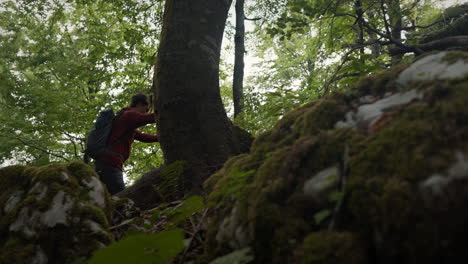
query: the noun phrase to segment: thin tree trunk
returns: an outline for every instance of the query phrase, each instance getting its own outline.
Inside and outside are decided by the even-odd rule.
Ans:
[[[221,45],[227,15],[232,0],[166,0],[164,19],[154,76],[153,89],[155,93],[155,106],[160,118],[158,125],[161,147],[163,151],[166,164],[181,160],[189,162],[192,174],[184,176],[184,184],[191,184],[184,189],[199,188],[204,179],[212,172],[224,164],[228,157],[239,152],[235,139],[231,122],[228,118],[221,100],[219,88],[219,64]]]
[[[242,111],[243,107],[243,89],[244,67],[245,41],[245,27],[244,23],[245,19],[244,8],[244,0],[236,0],[235,11],[236,9],[236,22],[235,45],[235,60],[234,65],[233,88],[234,112],[234,118]]]
[[[366,30],[369,35],[369,40],[370,42],[374,42],[376,43],[371,45],[371,50],[372,58],[376,59],[377,58],[381,55],[381,46],[377,40],[377,36],[376,33],[370,30]],[[369,11],[368,16],[370,20],[373,20],[375,16],[375,15],[374,11]]]
[[[401,5],[400,0],[389,0],[388,3],[389,14],[391,30],[391,35],[393,39],[399,42],[402,42],[402,16]],[[391,61],[392,65],[394,65],[400,62],[402,58],[402,54],[398,54],[391,57]]]
[[[355,10],[357,17],[357,25],[356,29],[357,35],[357,44],[363,44],[364,42],[364,32],[363,17],[364,13],[362,9],[362,4],[360,0],[357,0],[355,3]],[[363,46],[360,50],[360,54],[364,54],[364,48]]]

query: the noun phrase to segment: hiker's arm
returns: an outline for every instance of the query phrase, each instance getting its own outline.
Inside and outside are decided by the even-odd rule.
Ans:
[[[141,113],[134,111],[128,111],[124,114],[123,118],[126,120],[124,122],[128,124],[130,127],[137,128],[143,126],[147,124],[154,123],[156,122],[156,115],[152,113]]]
[[[156,135],[147,134],[142,132],[138,130],[135,130],[135,139],[142,142],[149,143],[154,142],[158,142],[158,136]]]

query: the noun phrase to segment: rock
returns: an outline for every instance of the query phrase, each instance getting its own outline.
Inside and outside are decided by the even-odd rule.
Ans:
[[[41,167],[11,166],[0,169],[0,263],[69,263],[81,257],[88,257],[95,250],[109,244],[113,241],[113,236],[108,229],[113,205],[107,192],[97,177],[93,169],[82,163],[75,162],[68,164],[57,164]]]
[[[258,137],[253,143],[250,153],[233,157],[203,184],[208,193],[207,203],[211,207],[205,248],[212,259],[246,248],[251,248],[255,257],[254,263],[447,263],[468,261],[466,246],[468,215],[464,207],[468,202],[468,96],[467,52],[451,51],[424,55],[410,65],[400,65],[360,80],[352,91],[336,94],[309,103],[286,114],[273,129]],[[340,180],[328,186],[326,179],[336,173]],[[321,221],[317,221],[317,215],[324,216]],[[333,200],[329,195],[339,193]]]
[[[399,75],[396,81],[398,85],[403,86],[407,85],[411,82],[414,82],[426,80],[437,80],[452,79],[463,78],[468,72],[468,61],[464,60],[463,57],[458,58],[453,61],[449,61],[446,51],[429,55],[415,62],[401,73]]]

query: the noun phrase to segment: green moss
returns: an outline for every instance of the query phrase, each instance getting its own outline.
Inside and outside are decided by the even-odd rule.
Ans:
[[[234,169],[229,172],[228,176],[222,178],[219,183],[220,187],[215,191],[211,193],[209,198],[211,201],[216,200],[216,201],[220,199],[218,196],[229,197],[236,198],[234,199],[239,199],[244,187],[250,182],[255,171],[254,170],[246,171],[241,171],[237,169]]]
[[[40,181],[45,183],[46,184],[50,184],[54,182],[63,182],[64,180],[64,174],[63,176],[65,166],[60,164],[52,164],[46,166],[38,167],[37,170],[34,175],[35,179],[35,181]]]
[[[365,251],[353,233],[345,232],[328,232],[325,231],[321,232],[316,232],[307,236],[304,240],[301,252],[302,252],[301,264],[321,264],[325,263],[330,264],[340,264],[344,263],[357,264],[362,264],[367,263]]]
[[[236,240],[235,227],[252,237],[257,263],[297,263],[291,257],[293,250],[302,240],[305,234],[319,230],[324,227],[314,224],[313,215],[321,209],[305,197],[303,189],[305,182],[320,171],[333,166],[347,167],[345,197],[342,209],[336,219],[337,229],[351,232],[313,232],[304,242],[301,258],[304,263],[366,263],[366,253],[360,239],[372,241],[376,234],[382,236],[384,241],[383,247],[395,252],[393,256],[412,254],[426,245],[438,245],[425,233],[431,233],[434,225],[424,222],[414,228],[414,219],[422,219],[421,206],[417,195],[419,183],[435,173],[444,173],[455,160],[455,150],[465,150],[463,143],[468,141],[468,87],[465,80],[422,81],[413,83],[404,88],[424,91],[424,98],[409,104],[388,109],[385,122],[377,129],[348,128],[334,129],[334,124],[356,105],[348,105],[364,95],[380,96],[396,91],[395,80],[406,65],[400,65],[392,69],[370,76],[362,80],[351,94],[316,101],[289,113],[270,131],[257,138],[250,154],[234,157],[205,183],[213,209],[207,234],[207,248],[213,255],[226,253],[232,240]],[[234,227],[227,241],[216,240],[220,226],[226,218],[233,222]],[[411,245],[418,245],[418,249],[411,249]],[[405,234],[411,234],[411,242]]]
[[[171,197],[176,197],[178,192],[183,188],[182,176],[184,172],[187,168],[188,164],[186,161],[177,161],[162,167],[160,175],[161,181],[155,188],[158,193],[164,201],[168,200]]]
[[[0,250],[0,263],[32,263],[34,257],[36,252],[36,249],[34,245],[27,241],[22,240],[19,238],[11,238],[7,240],[7,241]]]
[[[399,74],[409,66],[405,64],[400,64],[395,66],[390,69],[377,73],[375,73],[367,77],[360,79],[356,85],[355,88],[348,92],[348,96],[351,96],[352,99],[356,99],[363,96],[372,95],[383,95],[387,92],[392,92],[396,90],[395,82]]]
[[[29,168],[24,166],[16,165],[5,167],[0,169],[0,195],[1,195],[10,188],[14,186],[20,188],[24,187],[29,184],[30,180],[31,180],[30,176],[31,168]]]
[[[83,179],[87,181],[88,181],[93,177],[98,177],[98,176],[92,167],[82,162],[73,162],[69,164],[66,167],[76,179]]]
[[[104,212],[98,207],[90,205],[84,205],[79,208],[78,216],[82,219],[90,219],[95,222],[98,223],[105,228],[109,228],[109,223],[107,218]]]
[[[462,60],[466,63],[468,63],[468,56],[467,52],[459,51],[448,51],[444,57],[443,60],[450,64],[456,63],[457,61]]]
[[[230,171],[233,166],[238,163],[239,160],[241,160],[247,156],[249,156],[246,154],[242,154],[233,157],[226,161],[222,169],[218,171],[212,175],[205,181],[203,186],[205,191],[209,193],[213,192],[216,185],[220,179],[222,179],[225,174]]]
[[[321,130],[325,130],[332,129],[337,121],[341,120],[345,116],[345,108],[338,101],[325,99],[317,102],[314,106],[310,108],[302,115],[295,121],[295,130],[299,132],[301,136],[312,136],[316,134]]]

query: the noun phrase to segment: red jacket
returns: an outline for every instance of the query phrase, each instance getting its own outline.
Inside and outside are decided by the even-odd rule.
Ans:
[[[102,155],[98,160],[118,168],[122,169],[124,163],[129,157],[131,150],[131,145],[135,139],[139,141],[149,143],[158,141],[158,136],[144,133],[136,129],[137,128],[150,123],[155,123],[155,114],[142,113],[134,111],[129,108],[123,108],[122,111],[113,122],[112,131],[107,144],[111,145],[110,150]],[[124,135],[128,135],[125,138],[120,140],[120,142],[112,146],[112,144]]]

